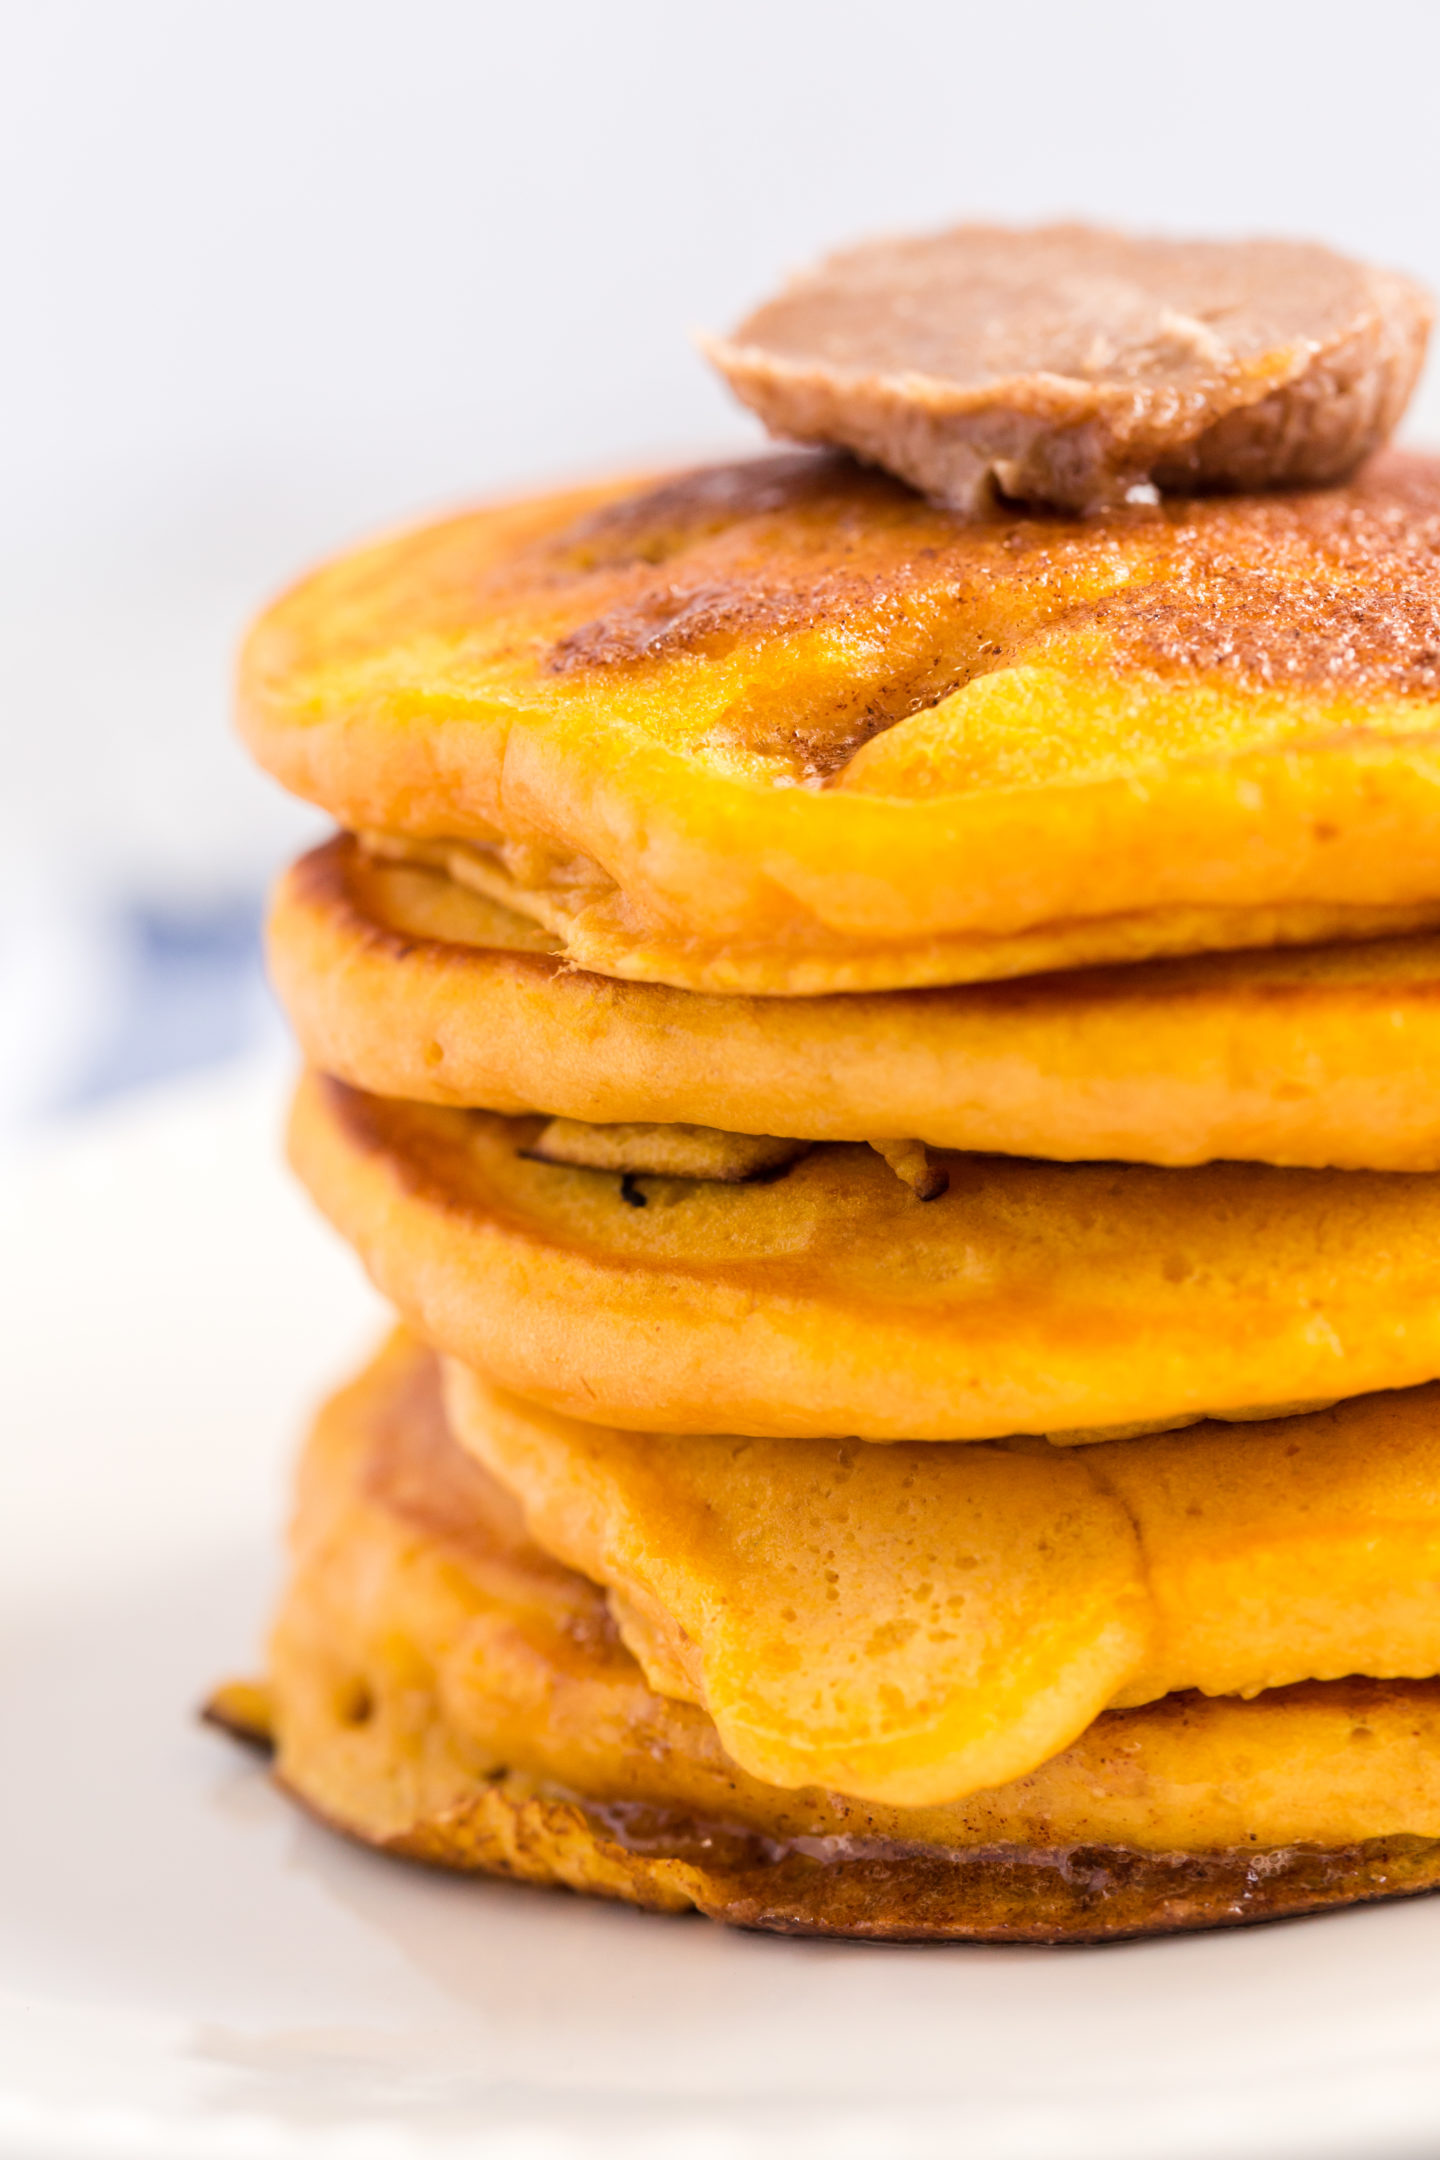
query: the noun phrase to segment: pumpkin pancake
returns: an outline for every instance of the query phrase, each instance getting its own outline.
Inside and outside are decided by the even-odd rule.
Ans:
[[[823,1144],[769,1183],[627,1176],[533,1158],[543,1121],[386,1100],[312,1073],[299,1089],[291,1128],[291,1160],[319,1205],[356,1248],[382,1292],[436,1344],[523,1396],[576,1417],[645,1431],[936,1440],[1038,1433],[1096,1440],[1212,1414],[1257,1414],[1440,1377],[1440,1176],[1289,1170],[1233,1162],[1178,1169],[945,1155],[946,1194],[924,1205],[870,1148]]]
[[[716,1125],[734,1132],[853,1142],[908,1134],[939,1147],[1035,1156],[1186,1164],[1230,1157],[1312,1168],[1440,1169],[1440,937],[1225,955],[945,989],[805,998],[720,997],[601,977],[569,966],[537,924],[438,872],[376,858],[342,835],[304,857],[280,883],[270,922],[271,973],[306,1054],[317,1067],[372,1093],[512,1113],[538,1112],[602,1124],[640,1122]]]
[[[1440,1672],[1440,1386],[1359,1399],[1320,1414],[1065,1450],[1040,1442],[960,1446],[662,1436],[608,1429],[538,1410],[453,1362],[446,1376],[453,1433],[515,1497],[542,1548],[608,1589],[620,1633],[656,1691],[706,1708],[729,1755],[754,1776],[783,1787],[816,1785],[895,1805],[941,1804],[1028,1773],[1077,1738],[1106,1706],[1137,1704],[1188,1689],[1241,1697],[1308,1679],[1430,1677]]]
[[[1352,1680],[1287,1688],[1244,1702],[1187,1695],[1100,1716],[1074,1744],[1028,1777],[947,1806],[901,1807],[761,1783],[730,1760],[703,1710],[655,1694],[616,1633],[601,1592],[530,1542],[514,1502],[448,1435],[433,1360],[402,1337],[320,1416],[303,1466],[292,1575],[275,1633],[268,1686],[219,1690],[210,1714],[248,1737],[273,1739],[281,1783],[332,1824],[391,1852],[459,1870],[500,1874],[786,1932],[910,1939],[1078,1942],[1255,1920],[1429,1888],[1440,1880],[1440,1685]]]
[[[322,569],[277,603],[251,634],[242,665],[241,724],[253,750],[283,782],[405,856],[440,865],[544,925],[570,960],[598,972],[726,993],[800,994],[968,981],[1182,952],[1381,935],[1440,920],[1440,458],[1385,452],[1339,488],[1123,507],[1101,521],[1001,509],[967,521],[836,455],[799,453],[485,509],[383,542]]]

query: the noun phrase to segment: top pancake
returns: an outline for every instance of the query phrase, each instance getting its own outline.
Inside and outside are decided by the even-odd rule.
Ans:
[[[279,602],[251,634],[242,669],[242,726],[262,763],[346,823],[463,861],[470,880],[548,925],[570,957],[599,972],[725,992],[811,992],[983,979],[1096,960],[1359,935],[1440,920],[1440,459],[1387,453],[1342,489],[1128,508],[1102,521],[1001,512],[967,523],[844,459],[796,454],[481,510],[362,551],[320,571]]]

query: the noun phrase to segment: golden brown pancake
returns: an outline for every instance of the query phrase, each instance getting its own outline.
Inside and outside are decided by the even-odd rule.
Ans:
[[[812,993],[966,981],[1190,951],[1371,936],[1440,921],[1440,458],[1385,453],[1339,489],[1135,506],[1100,521],[1005,512],[965,522],[843,459],[799,454],[484,509],[371,547],[319,571],[279,602],[252,632],[243,661],[241,726],[262,764],[343,822],[456,871],[548,928],[571,959],[598,972],[720,992]]]
[[[381,1848],[444,1866],[550,1882],[672,1911],[692,1907],[751,1927],[848,1936],[1022,1941],[1090,1940],[1259,1919],[1429,1888],[1440,1878],[1440,1686],[1349,1680],[1284,1689],[1247,1703],[1187,1696],[1100,1717],[1071,1748],[1025,1779],[947,1807],[901,1808],[764,1785],[730,1762],[704,1712],[654,1694],[616,1635],[599,1590],[546,1557],[526,1538],[514,1502],[448,1438],[433,1361],[401,1337],[318,1420],[302,1472],[292,1575],[273,1642],[268,1690],[219,1691],[213,1714],[253,1736],[268,1725],[282,1782],[320,1816]]]
[[[948,1155],[946,1195],[924,1205],[870,1148],[821,1145],[770,1184],[625,1178],[527,1158],[542,1121],[383,1100],[311,1074],[296,1097],[291,1160],[323,1211],[356,1248],[378,1286],[430,1340],[519,1394],[573,1416],[645,1431],[975,1440],[1022,1432],[1095,1439],[1210,1414],[1251,1414],[1426,1381],[1440,1375],[1440,1176],[1289,1170],[1229,1162],[1183,1170]]]
[[[818,1785],[894,1805],[941,1804],[1028,1773],[1076,1739],[1106,1706],[1133,1705],[1189,1689],[1245,1697],[1300,1681],[1352,1676],[1429,1678],[1440,1671],[1440,1386],[1358,1399],[1328,1412],[1235,1428],[1207,1423],[1180,1435],[1061,1450],[1042,1442],[962,1446],[661,1436],[603,1428],[538,1410],[452,1362],[445,1391],[453,1433],[521,1503],[529,1530],[546,1551],[608,1588],[620,1634],[656,1691],[706,1708],[729,1755],[752,1775],[782,1787]]]
[[[1417,1171],[1440,1167],[1440,937],[1225,955],[939,990],[795,998],[720,997],[601,977],[569,966],[535,923],[437,872],[376,859],[343,835],[301,859],[280,883],[269,926],[272,976],[310,1062],[370,1093],[513,1113],[541,1112],[603,1124],[652,1121],[853,1142],[909,1134],[940,1147],[1070,1160],[1108,1159],[1182,1165],[1229,1157],[1300,1166]]]
[[[1199,241],[1128,236],[1073,224],[1027,229],[972,225],[852,246],[797,277],[709,352],[738,394],[780,437],[846,446],[957,509],[977,508],[996,483],[1007,496],[1095,510],[1133,500],[1137,488],[1246,488],[1339,481],[1390,435],[1416,382],[1434,309],[1412,280],[1350,260],[1314,243],[1280,240]]]

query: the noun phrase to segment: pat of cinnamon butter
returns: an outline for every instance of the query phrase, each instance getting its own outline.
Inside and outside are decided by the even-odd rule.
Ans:
[[[1314,484],[1340,480],[1393,432],[1418,377],[1434,308],[1415,282],[1310,243],[1281,240],[1206,241],[1135,238],[1071,224],[1022,231],[978,225],[853,247],[801,275],[706,351],[733,388],[777,436],[847,448],[958,511],[979,509],[994,494],[1085,512],[1155,498],[1156,492]]]

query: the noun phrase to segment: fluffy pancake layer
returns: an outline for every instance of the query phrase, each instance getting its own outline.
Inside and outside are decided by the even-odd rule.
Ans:
[[[535,923],[437,872],[373,858],[344,835],[302,859],[279,885],[270,923],[271,974],[307,1057],[319,1068],[374,1094],[515,1113],[540,1112],[600,1123],[692,1123],[814,1140],[865,1141],[907,1134],[941,1147],[1072,1160],[1091,1158],[1181,1165],[1228,1157],[1304,1167],[1440,1169],[1440,937],[1199,958],[993,985],[810,998],[717,997],[598,976],[568,966]]]
[[[732,1763],[702,1710],[656,1695],[615,1633],[601,1592],[530,1543],[513,1500],[449,1439],[432,1358],[401,1338],[319,1418],[303,1467],[291,1580],[274,1638],[267,1703],[221,1691],[214,1714],[246,1728],[269,1724],[283,1782],[336,1826],[396,1852],[459,1869],[491,1871],[787,1931],[918,1938],[1081,1940],[1262,1918],[1429,1887],[1440,1878],[1440,1689],[1431,1683],[1349,1681],[1287,1689],[1247,1703],[1184,1696],[1100,1717],[1074,1745],[1029,1777],[950,1806],[905,1808],[765,1785]]]
[[[1233,1429],[1204,1424],[1183,1435],[1064,1450],[1039,1443],[963,1446],[666,1437],[607,1429],[539,1411],[452,1363],[446,1396],[453,1433],[517,1499],[542,1548],[608,1588],[621,1635],[657,1691],[706,1708],[728,1753],[751,1774],[779,1786],[817,1785],[896,1805],[941,1804],[1028,1773],[1075,1740],[1104,1708],[1191,1689],[1240,1697],[1310,1679],[1430,1677],[1440,1670],[1440,1387],[1364,1398],[1328,1412]]]
[[[348,825],[465,856],[470,876],[553,931],[571,959],[601,972],[711,990],[809,993],[967,980],[1166,953],[1374,934],[1440,919],[1440,460],[1386,453],[1342,489],[1129,508],[1101,522],[1005,513],[965,523],[844,460],[800,454],[482,510],[375,546],[322,569],[277,604],[252,633],[242,667],[242,727],[262,764]]]
[[[382,1100],[312,1074],[296,1096],[291,1160],[322,1209],[356,1248],[380,1289],[437,1345],[531,1400],[580,1418],[653,1432],[976,1440],[1015,1432],[1088,1439],[1215,1414],[1245,1415],[1417,1383],[1440,1376],[1440,1178],[1218,1164],[1183,1170],[950,1156],[945,1197],[923,1205],[868,1147],[821,1146],[772,1184],[724,1184],[677,1178],[632,1179],[525,1158],[539,1121]]]

